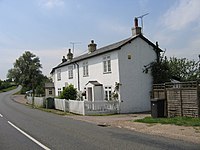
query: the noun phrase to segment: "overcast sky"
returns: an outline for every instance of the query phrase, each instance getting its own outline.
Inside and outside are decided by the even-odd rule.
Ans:
[[[71,42],[80,42],[79,44],[75,44],[75,57],[86,52],[88,44],[93,38],[97,44],[98,48],[122,40],[131,36],[131,27],[133,27],[133,21],[135,17],[148,13],[150,14],[143,18],[144,27],[143,32],[146,37],[154,43],[158,40],[160,48],[166,51],[167,56],[185,57],[189,59],[193,59],[198,60],[198,56],[200,53],[200,0],[0,0],[0,79],[4,80],[6,77],[8,69],[12,68],[15,61],[18,58],[26,51],[30,51],[39,57],[43,68],[42,70],[45,75],[49,76],[51,69],[60,63],[63,55],[66,55],[69,48],[73,48]]]

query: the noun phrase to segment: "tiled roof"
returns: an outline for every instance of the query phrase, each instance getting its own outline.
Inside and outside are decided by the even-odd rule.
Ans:
[[[54,83],[45,83],[45,88],[53,88],[54,87]]]
[[[156,45],[154,44],[141,34],[136,36],[130,37],[128,38],[119,42],[103,47],[98,49],[93,52],[85,54],[82,55],[74,58],[70,61],[63,62],[57,66],[52,69],[51,73],[53,73],[55,69],[60,68],[60,67],[75,63],[82,60],[92,57],[105,53],[115,50],[117,50],[121,48],[123,46],[135,39],[139,37],[145,41],[155,49],[156,49]],[[159,47],[159,51],[163,51],[160,49]]]

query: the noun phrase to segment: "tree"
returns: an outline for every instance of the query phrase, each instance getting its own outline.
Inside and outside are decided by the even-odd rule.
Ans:
[[[171,57],[168,61],[168,65],[170,69],[170,73],[169,71],[171,77],[175,77],[181,79],[179,80],[184,81],[199,80],[200,78],[200,62],[196,62],[193,60],[189,60],[185,58],[181,58]]]
[[[77,89],[75,88],[74,87],[71,83],[69,86],[65,87],[65,88],[61,94],[59,98],[63,99],[67,99],[67,100],[71,99],[72,100],[76,100],[77,96]]]
[[[34,90],[37,86],[41,78],[42,73],[40,69],[42,68],[42,66],[38,57],[29,51],[25,51],[25,53],[17,59],[15,63],[14,64],[14,68],[10,69],[8,72],[7,77],[15,81],[15,83],[22,85],[23,89],[22,88],[22,92],[33,89]]]
[[[45,88],[44,90],[45,83],[52,82],[51,79],[49,79],[46,75],[45,77],[42,73],[41,75],[39,75],[38,79],[38,83],[36,87],[35,92],[37,95],[38,96],[43,96],[45,93]]]
[[[169,71],[170,69],[168,65],[167,58],[165,57],[164,61],[163,59],[159,61],[155,62],[153,62],[151,67],[151,71],[153,78],[153,83],[156,84],[168,82],[170,81],[170,71]]]

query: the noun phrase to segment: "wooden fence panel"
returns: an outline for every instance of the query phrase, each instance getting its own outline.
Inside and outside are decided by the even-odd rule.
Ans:
[[[155,85],[153,86],[152,97],[155,98],[166,98],[167,104],[167,111],[168,117],[182,116],[195,117],[200,117],[200,84],[197,82],[186,82],[182,83],[167,83],[159,85]]]

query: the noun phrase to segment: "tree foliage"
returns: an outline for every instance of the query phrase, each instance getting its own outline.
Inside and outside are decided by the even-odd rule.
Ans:
[[[161,60],[153,63],[152,66],[151,71],[153,78],[153,83],[156,84],[168,82],[170,81],[170,69],[168,65],[167,59],[165,57],[165,60]]]
[[[69,86],[65,87],[65,88],[62,92],[59,98],[64,99],[70,100],[71,99],[72,100],[76,100],[77,96],[77,89],[75,88],[74,87],[71,83]]]
[[[11,82],[7,80],[2,81],[1,79],[0,81],[0,90],[6,89],[13,86],[15,85]]]
[[[165,57],[165,59],[161,59],[160,61],[152,63],[151,70],[154,84],[161,83],[169,82],[171,78],[172,79],[177,79],[181,81],[192,81],[200,80],[200,61],[197,62],[193,60],[189,60],[185,58],[182,58],[170,57],[169,60]]]
[[[46,77],[43,75],[41,70],[42,66],[38,57],[29,51],[25,51],[25,53],[17,59],[16,60],[12,69],[8,70],[7,78],[11,79],[16,83],[22,85],[22,93],[26,92],[25,91],[33,89],[33,90],[37,89],[42,86],[43,82],[47,77]],[[44,89],[43,92],[42,92],[38,89],[39,93],[44,93]]]
[[[179,78],[181,81],[185,81],[198,80],[200,76],[200,69],[199,67],[200,63],[193,60],[189,60],[185,58],[180,58],[180,59],[175,57],[171,57],[168,61],[168,65],[170,69],[170,75],[173,77]]]

